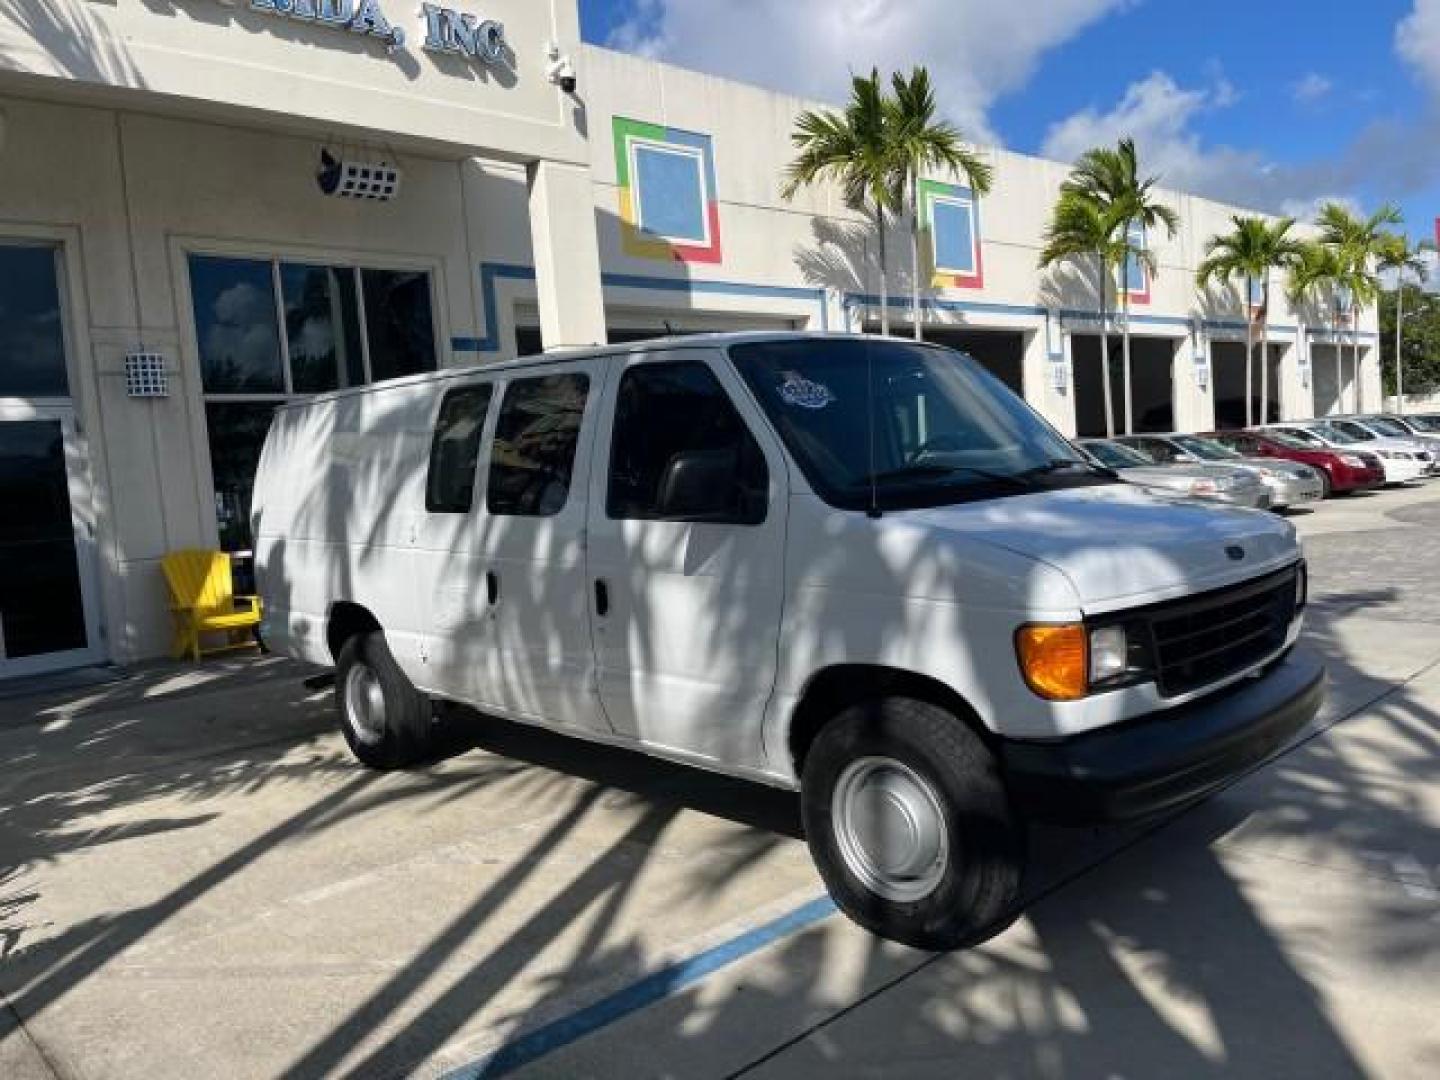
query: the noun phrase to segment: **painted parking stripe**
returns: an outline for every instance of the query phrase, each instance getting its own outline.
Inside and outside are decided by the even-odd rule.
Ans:
[[[838,911],[833,900],[825,895],[771,921],[691,957],[668,966],[583,1009],[545,1025],[501,1047],[480,1060],[446,1074],[443,1080],[479,1080],[502,1076],[662,1000],[785,937],[822,921]]]

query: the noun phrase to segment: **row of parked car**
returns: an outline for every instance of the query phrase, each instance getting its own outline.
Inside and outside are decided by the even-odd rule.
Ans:
[[[1251,429],[1197,434],[1135,435],[1109,439],[1087,439],[1079,443],[1091,456],[1132,483],[1242,507],[1281,510],[1345,493],[1401,483],[1440,474],[1440,414],[1412,416],[1366,414],[1279,423]]]

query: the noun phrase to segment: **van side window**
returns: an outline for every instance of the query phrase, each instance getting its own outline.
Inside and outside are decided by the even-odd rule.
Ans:
[[[506,516],[547,517],[561,513],[568,500],[579,434],[589,389],[589,377],[579,373],[515,380],[506,389],[493,443],[486,503],[491,514]]]
[[[426,506],[429,513],[466,514],[472,509],[481,437],[493,393],[493,385],[485,384],[456,389],[447,393],[442,402],[433,437],[427,484]]]
[[[613,519],[654,520],[754,525],[766,520],[770,479],[762,451],[713,372],[700,362],[657,362],[630,367],[622,377],[617,398],[607,495],[607,515]]]

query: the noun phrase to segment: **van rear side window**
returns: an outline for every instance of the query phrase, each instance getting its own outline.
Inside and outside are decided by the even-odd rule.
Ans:
[[[433,437],[427,485],[426,507],[431,514],[467,514],[472,509],[481,437],[493,393],[493,385],[485,384],[453,390],[446,394],[441,406]]]
[[[486,503],[491,514],[504,516],[549,517],[561,513],[568,500],[579,434],[591,380],[581,373],[518,380],[507,386],[492,447]]]

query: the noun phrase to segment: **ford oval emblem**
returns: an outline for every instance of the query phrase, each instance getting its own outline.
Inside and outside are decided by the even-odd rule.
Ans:
[[[1226,555],[1233,561],[1243,561],[1246,556],[1245,550],[1240,545],[1231,545],[1226,548]]]

